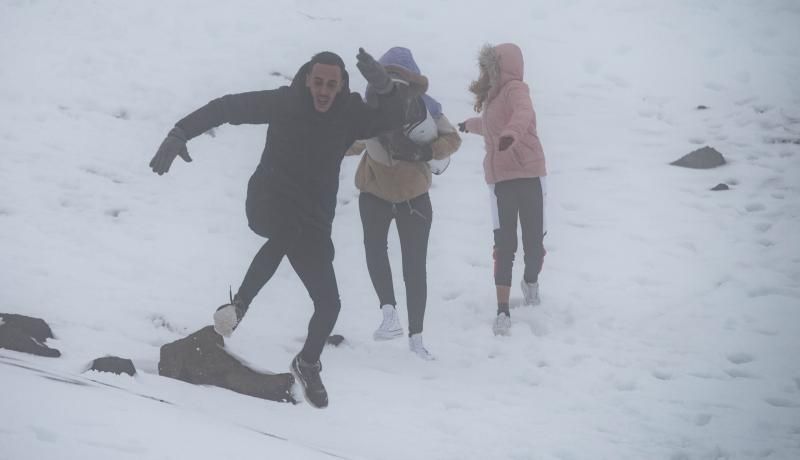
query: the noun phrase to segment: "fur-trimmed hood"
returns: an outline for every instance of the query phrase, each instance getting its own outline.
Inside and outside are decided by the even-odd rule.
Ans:
[[[524,62],[521,50],[518,46],[512,43],[506,43],[495,46],[485,45],[481,50],[479,56],[479,63],[486,71],[489,77],[490,88],[488,93],[487,102],[495,97],[503,86],[510,81],[515,80],[523,81],[524,75]]]
[[[380,63],[386,66],[388,71],[390,66],[399,66],[407,69],[417,75],[422,75],[422,74],[411,52],[408,48],[400,47],[392,47],[378,59]],[[420,94],[429,112],[434,118],[439,117],[442,113],[442,108],[440,103],[427,94]],[[423,92],[427,93],[427,86]]]

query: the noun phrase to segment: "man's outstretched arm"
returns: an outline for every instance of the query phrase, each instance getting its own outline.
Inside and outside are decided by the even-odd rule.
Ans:
[[[188,162],[192,161],[188,153],[186,142],[213,128],[226,123],[235,124],[264,124],[270,122],[278,105],[277,101],[279,90],[268,90],[228,95],[215,99],[181,119],[169,133],[150,162],[150,166],[154,172],[160,175],[168,172],[173,161],[178,156]]]

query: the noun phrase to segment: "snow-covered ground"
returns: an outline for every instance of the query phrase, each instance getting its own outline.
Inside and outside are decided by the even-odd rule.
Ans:
[[[0,349],[0,459],[331,458],[364,459],[797,459],[800,453],[800,5],[794,1],[517,0],[482,6],[455,0],[404,2],[277,0],[125,2],[9,0],[0,6],[0,310],[45,318],[52,325],[62,357],[48,360]],[[514,41],[522,47],[549,168],[547,257],[541,279],[543,305],[513,309],[513,336],[497,338],[490,331],[495,310],[488,194],[482,175],[482,139],[467,134],[447,173],[435,178],[425,341],[438,360],[425,363],[408,352],[406,340],[374,343],[370,335],[379,322],[378,303],[367,274],[353,176],[357,160],[344,160],[334,232],[343,309],[336,328],[348,342],[323,354],[331,406],[326,410],[259,400],[217,388],[197,387],[157,376],[158,347],[209,324],[213,310],[235,289],[262,240],[248,230],[243,210],[246,182],[262,153],[265,126],[223,127],[188,144],[194,163],[176,162],[168,175],[156,176],[146,166],[169,128],[183,115],[222,94],[281,86],[314,53],[328,48],[344,56],[356,90],[365,86],[354,65],[359,45],[377,55],[394,45],[409,46],[452,122],[472,116],[468,84],[477,75],[476,54],[483,42]],[[283,372],[302,343],[312,305],[287,262],[259,296],[227,348],[257,368]],[[668,166],[669,162],[706,144],[725,154],[730,164],[706,172]],[[108,354],[132,358],[140,372],[136,378],[82,372],[92,359]],[[405,315],[398,244],[393,230],[390,247],[401,311]],[[724,181],[731,191],[708,191]]]

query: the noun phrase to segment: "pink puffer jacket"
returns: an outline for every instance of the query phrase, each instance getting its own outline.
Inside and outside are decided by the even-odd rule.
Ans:
[[[466,120],[466,128],[469,132],[484,135],[486,154],[484,161],[485,180],[490,184],[513,179],[546,176],[545,156],[536,129],[536,118],[531,100],[528,86],[523,82],[524,64],[520,48],[516,45],[508,43],[484,48],[479,58],[480,63],[489,69],[490,83],[490,90],[484,106],[482,116]],[[510,136],[514,141],[505,151],[499,151],[499,139],[503,136]]]

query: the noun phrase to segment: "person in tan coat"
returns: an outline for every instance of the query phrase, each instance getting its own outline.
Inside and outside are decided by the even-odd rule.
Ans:
[[[403,329],[398,316],[387,247],[387,236],[392,220],[396,221],[402,256],[403,277],[406,287],[409,346],[411,351],[427,361],[435,358],[423,345],[422,335],[427,296],[427,278],[426,271],[427,249],[433,214],[429,191],[432,181],[432,165],[436,168],[436,162],[445,161],[460,147],[461,139],[455,128],[444,115],[438,102],[423,92],[427,91],[427,79],[421,75],[410,50],[394,46],[378,60],[389,72],[409,82],[411,88],[419,93],[407,109],[407,123],[404,127],[368,140],[356,142],[348,152],[348,156],[364,153],[356,171],[355,182],[360,192],[359,201],[368,271],[379,300],[383,320],[374,334],[374,340],[389,340],[403,335]]]

